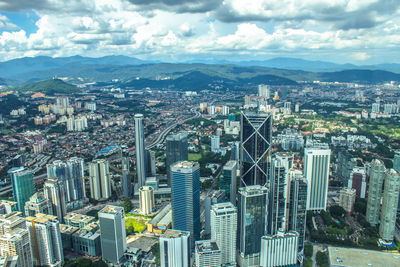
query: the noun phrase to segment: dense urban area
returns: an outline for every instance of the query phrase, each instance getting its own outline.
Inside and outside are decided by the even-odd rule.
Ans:
[[[70,83],[63,78],[55,78],[24,88],[3,87],[0,92],[0,256],[4,266],[305,266],[400,266],[400,84],[396,82],[373,83],[305,81],[282,85],[275,81],[272,86],[261,80],[233,86],[221,80],[193,90],[189,85],[184,89],[155,85],[141,86],[137,84],[121,87],[119,81]]]

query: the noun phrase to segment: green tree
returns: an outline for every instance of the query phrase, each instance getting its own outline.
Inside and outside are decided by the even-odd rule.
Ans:
[[[328,267],[328,258],[326,254],[322,252],[318,251],[316,255],[316,260],[317,264],[321,267]]]
[[[311,244],[306,244],[304,248],[304,253],[306,257],[312,257],[313,253],[313,245]]]
[[[132,202],[131,200],[126,198],[126,199],[123,200],[120,205],[121,206],[125,209],[124,210],[126,213],[131,211],[133,207]]]
[[[344,213],[345,215],[345,210],[341,207],[337,205],[333,205],[335,206],[331,206],[329,210],[332,216],[336,218],[343,217]]]
[[[366,201],[362,199],[359,199],[355,201],[354,208],[355,211],[364,215],[366,214],[367,201],[366,203]]]

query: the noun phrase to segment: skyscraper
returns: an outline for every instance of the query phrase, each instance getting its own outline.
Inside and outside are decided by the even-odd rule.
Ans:
[[[173,222],[173,229],[190,232],[192,245],[194,245],[194,241],[200,239],[200,170],[198,162],[180,161],[171,165],[172,183],[172,200]]]
[[[241,267],[246,266],[259,266],[260,261],[261,237],[265,234],[267,213],[266,209],[268,196],[268,188],[258,185],[253,185],[239,188],[238,201],[239,217],[238,222],[239,226],[238,228],[239,234],[238,253],[239,251],[238,262]]]
[[[51,205],[51,215],[57,216],[58,219],[61,223],[64,222],[64,217],[66,214],[66,207],[64,189],[64,185],[63,181],[56,177],[50,177],[45,183],[43,188],[44,192],[45,198],[48,199]]]
[[[14,201],[17,202],[17,209],[23,213],[25,212],[24,206],[26,201],[29,201],[30,196],[34,195],[35,189],[33,179],[33,175],[31,171],[22,167],[16,167],[9,170],[8,173],[11,178],[13,191]]]
[[[143,118],[143,114],[135,114],[134,118],[135,122],[135,142],[136,150],[135,148],[136,154],[136,172],[137,178],[138,188],[141,188],[145,183],[146,174],[145,159],[145,144],[144,135]]]
[[[154,191],[153,187],[148,186],[144,186],[139,189],[139,196],[140,208],[141,212],[143,215],[147,215],[151,214],[154,208],[154,203],[155,205],[154,198]]]
[[[279,231],[284,231],[285,229],[286,208],[287,204],[287,187],[288,183],[287,178],[287,170],[284,163],[281,159],[277,158],[272,160],[270,164],[270,169],[269,194],[267,223],[267,227],[266,234],[275,235]]]
[[[15,211],[9,214],[0,215],[0,256],[18,256],[17,265],[18,266],[30,267],[33,266],[32,257],[32,253],[31,249],[29,236],[28,232],[26,228],[26,222],[25,218],[21,217],[21,212]]]
[[[307,201],[307,181],[300,170],[293,170],[289,172],[290,184],[288,200],[287,225],[287,230],[295,231],[299,234],[298,251],[300,253],[303,251],[304,245],[306,225]]]
[[[356,197],[359,198],[365,199],[366,195],[367,180],[367,176],[366,171],[364,167],[354,167],[350,175],[350,178],[348,182],[348,188],[352,188],[356,190]]]
[[[102,258],[105,260],[114,264],[120,264],[127,246],[126,243],[126,235],[124,213],[124,209],[121,207],[108,205],[98,212],[100,228],[101,236],[101,242]]]
[[[51,210],[51,204],[48,199],[46,199],[43,193],[44,192],[35,192],[25,204],[25,215],[28,216],[35,216],[35,214],[41,213],[46,214],[50,214]]]
[[[241,169],[241,186],[258,185],[264,185],[268,182],[267,164],[266,164],[270,156],[270,152],[272,132],[272,115],[265,113],[261,113],[241,112],[241,133],[240,131],[241,138],[240,157]]]
[[[130,164],[129,159],[128,157],[124,157],[123,159],[122,157],[122,177],[121,181],[122,187],[123,196],[126,198],[130,198],[132,195],[132,187],[130,175]]]
[[[226,192],[226,196],[231,203],[235,205],[236,205],[236,201],[237,181],[237,162],[234,160],[229,160],[224,166],[222,171],[222,175],[220,179],[220,189],[224,190]]]
[[[168,180],[168,185],[171,186],[171,177],[170,166],[175,162],[188,160],[188,146],[187,135],[185,132],[181,132],[174,135],[169,135],[166,139],[166,165]]]
[[[96,200],[103,199],[108,199],[111,195],[111,181],[109,171],[109,162],[105,159],[98,159],[89,163],[89,171],[90,187],[91,197]]]
[[[60,231],[59,222],[56,216],[42,214],[38,213],[35,217],[27,217],[27,228],[29,232],[31,246],[34,264],[38,266],[60,266],[64,259],[62,243]]]
[[[371,164],[369,183],[366,214],[366,219],[373,227],[379,223],[380,209],[382,193],[382,187],[385,176],[386,169],[382,160],[374,159]]]
[[[211,136],[211,151],[215,153],[219,152],[220,148],[220,137],[217,135],[213,136]]]
[[[400,187],[400,173],[394,169],[390,169],[386,171],[382,208],[380,219],[379,234],[383,240],[388,241],[393,241],[396,219]]]
[[[261,97],[268,98],[266,99],[270,98],[270,87],[267,85],[261,84],[259,85],[258,86],[258,95]]]
[[[236,253],[237,231],[237,208],[230,202],[226,202],[212,205],[211,214],[211,239],[216,241],[221,252],[221,263],[223,264],[235,266],[236,264]]]
[[[186,231],[170,230],[166,230],[164,234],[160,236],[160,259],[161,267],[190,267],[190,233]]]
[[[352,188],[344,188],[339,191],[339,206],[343,207],[343,209],[347,212],[352,212],[353,210],[354,205],[356,197],[356,190]]]
[[[394,156],[394,160],[393,167],[394,169],[400,172],[400,153],[396,153]]]
[[[291,266],[296,266],[297,260],[297,255],[298,239],[299,235],[296,231],[291,231],[286,233],[280,232],[275,235],[271,235],[263,236],[261,240],[261,253],[260,266],[263,267]]]
[[[308,193],[307,200],[308,198],[307,210],[326,210],[328,193],[328,189],[330,166],[330,157],[331,151],[326,143],[314,143],[310,142],[312,143],[307,145],[304,151],[304,175],[308,182]]]
[[[212,240],[203,240],[199,241],[195,241],[195,255],[196,267],[220,267],[222,263],[221,260],[221,251],[218,246],[216,242]]]

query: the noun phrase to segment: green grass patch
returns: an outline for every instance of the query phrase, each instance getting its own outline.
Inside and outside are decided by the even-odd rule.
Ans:
[[[203,156],[199,153],[189,153],[188,156],[188,160],[191,161],[197,161],[201,159],[202,157]]]
[[[146,228],[147,227],[146,225],[151,219],[152,218],[148,216],[134,215],[130,215],[126,214],[128,215],[125,217],[126,230],[127,234],[139,233],[143,232]]]

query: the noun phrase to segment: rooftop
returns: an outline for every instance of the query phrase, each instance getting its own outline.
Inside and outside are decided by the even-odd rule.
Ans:
[[[111,214],[122,213],[124,212],[122,207],[116,206],[108,205],[106,206],[98,212],[101,213],[107,213]]]
[[[195,166],[199,164],[198,163],[193,161],[179,161],[181,162],[177,162],[171,165],[171,167],[176,168],[182,168],[187,169],[195,167]]]
[[[201,253],[208,253],[213,252],[220,251],[216,242],[217,241],[209,240],[203,240],[201,241],[196,241],[195,244],[196,252]]]
[[[227,168],[231,169],[236,165],[236,161],[234,160],[230,160],[224,165],[224,169]]]
[[[151,250],[152,246],[156,244],[158,241],[158,239],[157,238],[142,236],[137,239],[129,244],[128,246],[132,248],[137,248],[145,252],[147,252]]]
[[[344,267],[373,266],[384,266],[389,267],[400,266],[400,254],[395,254],[376,251],[360,249],[335,247],[328,247],[329,255],[330,266]]]
[[[80,229],[77,227],[75,227],[63,224],[58,225],[60,226],[60,232],[66,234],[72,234],[78,230]]]
[[[82,222],[87,223],[89,223],[95,220],[95,217],[90,216],[86,215],[78,214],[79,213],[69,212],[71,213],[67,213],[64,218],[66,220],[73,220]]]
[[[190,234],[190,232],[176,230],[170,229],[168,230],[166,230],[164,234],[163,233],[162,237],[167,238],[176,238],[180,237],[184,235],[185,236],[189,236]]]

